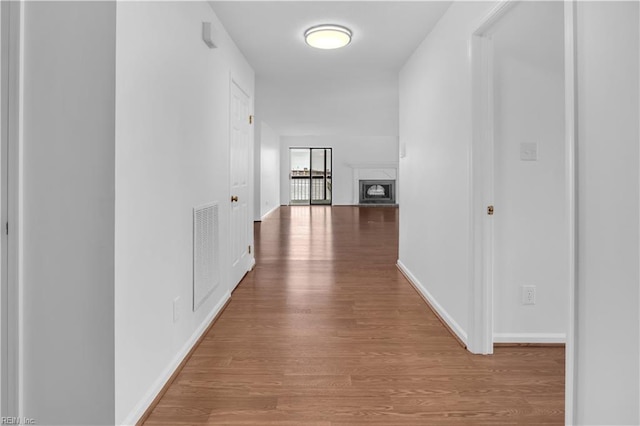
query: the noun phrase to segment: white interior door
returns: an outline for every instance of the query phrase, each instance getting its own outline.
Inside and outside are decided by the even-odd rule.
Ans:
[[[250,252],[251,236],[250,203],[249,205],[250,195],[249,181],[250,175],[250,120],[249,97],[233,80],[231,84],[230,122],[230,201],[231,205],[230,232],[232,267],[231,277],[232,289],[239,283],[245,274],[251,267],[251,256]]]

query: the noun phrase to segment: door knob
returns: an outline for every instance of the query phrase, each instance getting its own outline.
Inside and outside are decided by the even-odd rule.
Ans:
[[[238,202],[238,196],[231,196],[231,201],[234,202]]]

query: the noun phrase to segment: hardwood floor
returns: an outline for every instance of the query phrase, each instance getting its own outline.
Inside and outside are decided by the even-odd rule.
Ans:
[[[149,425],[217,424],[222,425],[328,425],[535,424],[562,424],[564,420],[564,348],[497,347],[493,356],[471,355],[451,336],[396,267],[398,209],[383,207],[282,207],[256,227],[257,266],[238,286],[230,303],[144,424]]]

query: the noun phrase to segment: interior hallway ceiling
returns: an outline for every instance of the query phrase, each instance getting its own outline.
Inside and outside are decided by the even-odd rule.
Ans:
[[[448,8],[451,1],[290,1],[210,1],[211,5],[232,38],[256,72],[256,114],[258,119],[267,122],[280,136],[320,135],[365,136],[398,136],[398,72]],[[333,50],[314,49],[305,44],[303,32],[310,27],[326,23],[344,25],[353,31],[352,42],[344,48]]]

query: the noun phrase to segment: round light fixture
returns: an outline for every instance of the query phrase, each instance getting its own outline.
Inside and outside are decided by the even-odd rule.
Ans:
[[[310,46],[321,49],[335,49],[343,47],[349,44],[351,40],[352,33],[348,28],[338,25],[326,24],[312,27],[305,31],[304,35],[306,43]]]

